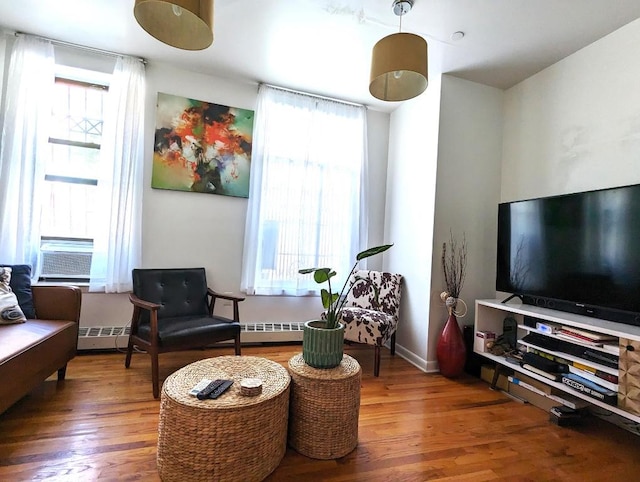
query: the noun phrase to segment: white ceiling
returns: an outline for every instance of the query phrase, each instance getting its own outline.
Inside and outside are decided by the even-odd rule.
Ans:
[[[398,18],[391,10],[392,0],[215,0],[214,44],[204,51],[190,52],[167,46],[149,36],[136,22],[133,16],[133,0],[0,0],[0,26],[11,31],[20,31],[59,40],[170,63],[186,69],[231,78],[271,84],[366,104],[378,110],[391,111],[399,104],[378,101],[369,94],[368,87],[371,49],[378,39],[398,31]],[[507,88],[626,24],[640,17],[640,0],[415,0],[414,8],[402,19],[402,30],[422,35],[429,44],[429,75],[441,72],[499,88]],[[466,36],[460,41],[451,41],[451,33],[462,30]]]

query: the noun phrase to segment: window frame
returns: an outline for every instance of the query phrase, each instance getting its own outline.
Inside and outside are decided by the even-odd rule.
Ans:
[[[38,278],[41,282],[61,282],[90,283],[90,260],[89,264],[89,271],[82,275],[55,276],[55,273],[49,274],[43,272],[45,265],[45,257],[53,253],[58,253],[62,256],[77,254],[85,256],[89,253],[93,254],[94,239],[90,237],[79,237],[71,235],[61,236],[40,233],[40,255],[43,260]],[[77,86],[87,89],[99,89],[106,94],[109,89],[108,75],[100,72],[83,69],[69,68],[64,66],[56,65],[55,83]],[[74,185],[98,186],[98,177],[92,178],[53,174],[47,172],[47,166],[44,173],[44,182],[57,182]],[[101,144],[94,142],[86,142],[62,138],[49,135],[47,144],[79,148],[101,150]],[[100,121],[101,129],[104,123],[104,108]],[[88,120],[85,116],[82,120],[86,122]],[[52,108],[52,119],[54,119],[54,113]],[[67,115],[71,117],[70,108]],[[53,135],[53,125],[50,131]],[[85,104],[85,113],[88,111]]]

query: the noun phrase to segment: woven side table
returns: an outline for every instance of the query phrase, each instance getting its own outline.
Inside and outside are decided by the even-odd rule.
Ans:
[[[236,356],[221,356],[195,362],[173,373],[164,381],[161,398],[157,460],[159,475],[163,481],[260,481],[267,477],[280,463],[286,451],[287,428],[290,388],[290,376],[282,365],[260,357]],[[199,400],[187,392],[202,379],[232,379],[235,383],[217,399]],[[262,380],[262,394],[252,397],[240,395],[240,382],[241,378],[258,378]]]
[[[346,455],[356,448],[358,437],[358,422],[360,399],[361,368],[357,361],[348,355],[344,355],[341,363],[338,367],[330,369],[316,369],[305,364],[301,353],[289,359],[288,365],[292,381],[289,423],[289,445],[298,452],[306,456],[318,459],[335,459]]]

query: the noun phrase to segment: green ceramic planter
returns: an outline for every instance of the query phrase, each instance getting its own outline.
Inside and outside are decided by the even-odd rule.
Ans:
[[[324,328],[326,321],[313,320],[305,322],[303,333],[303,358],[306,364],[312,367],[325,369],[337,367],[341,362],[343,357],[344,335],[344,325],[340,323],[337,328],[331,329]]]

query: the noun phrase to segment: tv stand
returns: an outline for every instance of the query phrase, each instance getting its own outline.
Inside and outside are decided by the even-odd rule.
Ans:
[[[503,304],[505,304],[514,298],[519,298],[521,302],[523,302],[523,298],[522,295],[517,294],[513,294],[500,302]]]
[[[514,378],[519,372],[550,387],[560,397],[565,393],[639,424],[640,420],[640,383],[639,369],[640,359],[640,327],[551,309],[544,307],[519,303],[505,304],[516,295],[504,300],[475,300],[475,315],[474,341],[478,332],[494,332],[497,338],[503,332],[503,322],[506,317],[516,318],[517,324],[517,346],[524,351],[541,351],[587,367],[594,371],[598,370],[618,377],[617,390],[617,403],[613,405],[572,388],[559,381],[552,380],[524,368],[510,359],[492,354],[474,346],[474,352],[483,357],[496,363],[498,368],[507,368],[514,371]],[[598,347],[588,346],[576,341],[569,341],[571,345],[598,350],[618,358],[617,366],[601,364],[596,358],[588,359],[563,352],[556,352],[521,340],[529,333],[535,333],[548,337],[566,340],[536,327],[536,321],[570,327],[616,337],[612,347]]]

